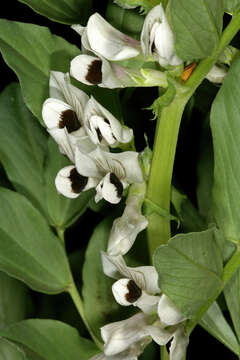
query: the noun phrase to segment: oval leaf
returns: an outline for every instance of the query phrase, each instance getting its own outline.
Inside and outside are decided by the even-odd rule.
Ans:
[[[51,34],[48,28],[31,24],[21,23],[0,19],[0,47],[3,57],[6,62],[16,73],[19,78],[25,102],[34,115],[42,122],[42,105],[44,101],[48,96],[49,92],[49,74],[50,70],[62,71],[65,72],[69,71],[70,60],[79,54],[78,48],[61,38]]]
[[[223,85],[217,95],[212,106],[211,113],[211,126],[214,148],[214,173],[213,202],[214,214],[219,228],[223,231],[227,239],[236,242],[240,240],[240,164],[238,155],[240,152],[240,140],[239,136],[240,130],[240,123],[239,119],[240,109],[240,101],[239,103],[240,91],[239,85],[240,79],[240,58],[238,58],[231,67]]]
[[[222,240],[215,229],[209,230],[197,233],[180,234],[175,236],[169,241],[168,245],[161,246],[157,248],[154,254],[153,261],[159,276],[159,286],[162,290],[176,305],[185,316],[190,318],[195,316],[209,299],[213,296],[217,289],[221,286],[222,262],[221,250],[218,243]]]
[[[171,0],[169,4],[171,23],[172,24],[176,39],[176,51],[180,58],[184,60],[191,60],[204,58],[211,54],[218,43],[220,34],[222,29],[223,9],[222,0],[188,0],[187,2],[184,0]]]
[[[39,355],[45,360],[88,360],[99,351],[92,342],[79,336],[79,335],[76,329],[64,323],[53,320],[30,319],[15,324],[5,329],[0,331],[1,336],[10,340],[15,341],[24,345]]]
[[[1,205],[0,210],[0,270],[8,273],[12,276],[25,282],[35,290],[47,293],[58,293],[64,291],[69,285],[71,281],[71,275],[68,263],[63,247],[58,239],[51,231],[46,222],[39,212],[22,196],[12,191],[0,187],[0,201]]]
[[[73,0],[47,0],[49,1],[41,0],[18,0],[21,2],[30,6],[33,10],[42,15],[47,17],[52,20],[55,21],[66,24],[85,23],[90,14],[90,12],[92,5],[92,0],[77,0],[79,1]]]

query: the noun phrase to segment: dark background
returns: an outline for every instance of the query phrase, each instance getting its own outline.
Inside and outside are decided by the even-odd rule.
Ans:
[[[9,0],[2,3],[1,12],[1,18],[16,21],[32,23],[49,27],[52,33],[63,37],[70,42],[80,47],[79,36],[66,25],[55,23],[36,13],[27,6],[16,0]],[[188,349],[188,360],[199,359],[238,359],[228,349],[198,326],[191,335],[190,343]],[[182,180],[183,186],[188,187],[190,183],[194,184],[195,180],[194,171],[191,171],[191,165],[193,165],[196,159],[196,151],[192,151],[192,144],[197,142],[198,126],[196,121],[191,127],[191,136],[184,138],[184,145],[181,149],[180,155],[177,159],[177,163],[175,167],[175,172],[178,172],[178,168],[184,157],[188,156],[187,160],[188,164],[188,169],[184,171],[185,176]],[[83,223],[87,237],[91,235],[92,230],[97,223],[101,220],[101,215],[90,213],[90,209],[77,225],[67,231],[67,240],[69,239],[68,249],[70,253],[76,247],[74,239],[74,235],[81,229]],[[0,54],[0,69],[1,73],[0,90],[2,91],[7,85],[13,81],[17,81],[17,78],[13,71],[6,65]],[[107,1],[94,0],[94,6],[97,12],[104,12]],[[142,99],[147,98],[144,90],[138,90],[138,94]],[[147,122],[147,127],[153,130],[154,125]],[[87,221],[91,215],[91,224]],[[190,174],[186,178],[186,171]],[[181,134],[180,141],[181,143]]]

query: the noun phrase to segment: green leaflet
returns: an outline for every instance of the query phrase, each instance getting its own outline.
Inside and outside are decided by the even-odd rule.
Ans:
[[[46,196],[47,200],[46,202],[47,208],[50,218],[51,224],[55,227],[62,229],[70,226],[77,218],[81,216],[86,209],[89,201],[93,195],[93,191],[82,192],[77,199],[71,199],[67,198],[60,194],[58,194],[55,185],[55,181],[54,181],[58,171],[65,166],[71,165],[69,161],[60,153],[57,145],[53,139],[49,137],[48,144],[48,150],[46,162],[45,176],[46,190]]]
[[[234,327],[236,333],[239,341],[240,341],[240,270],[237,270],[231,279],[229,280],[224,289],[224,294],[227,304],[231,317]]]
[[[184,60],[192,60],[201,59],[210,55],[217,45],[218,43],[222,28],[223,8],[222,0],[187,0],[189,1],[181,0],[170,0],[168,7],[171,22],[176,38],[176,50],[179,57]]]
[[[0,295],[1,293],[0,300],[0,329],[13,323],[22,320],[27,316],[28,312],[28,308],[31,302],[28,290],[24,284],[2,272],[0,272]]]
[[[39,124],[26,107],[23,101],[19,85],[17,84],[10,84],[0,95],[0,160],[3,165],[9,179],[16,190],[25,196],[47,217],[45,202],[45,192],[43,178],[43,171],[47,141],[47,133]]]
[[[9,341],[5,339],[1,338],[0,341],[0,356],[1,360],[30,360],[30,359],[26,357],[25,353],[17,346]]]
[[[49,74],[50,70],[62,71],[65,72],[69,71],[69,65],[72,58],[78,55],[80,51],[73,45],[61,38],[51,34],[48,28],[41,26],[16,22],[0,19],[0,50],[6,63],[15,71],[20,81],[23,94],[24,100],[29,108],[38,119],[42,122],[42,105],[44,101],[48,96],[49,78]]]
[[[47,223],[41,215],[31,204],[27,199],[15,192],[0,187],[0,204],[1,202],[0,212],[0,270],[8,273],[12,276],[21,280],[34,289],[41,292],[52,294],[64,291],[71,284],[71,275],[67,259],[62,245],[57,237],[52,232],[49,228]]]
[[[240,1],[238,0],[223,0],[224,8],[224,10],[231,12],[234,11],[239,10],[240,5]]]
[[[40,14],[47,17],[52,20],[55,21],[66,24],[74,24],[78,23],[83,25],[89,17],[92,6],[92,0],[59,0],[19,0],[19,1],[28,5],[35,11]]]
[[[8,339],[22,344],[39,355],[45,360],[88,360],[95,354],[99,352],[95,345],[90,341],[79,336],[79,335],[76,329],[66,324],[59,321],[51,320],[30,319],[14,324],[7,328],[0,331],[1,336]]]
[[[95,335],[101,339],[100,332],[100,327],[105,325],[110,322],[121,320],[129,316],[129,310],[125,308],[125,309],[116,302],[112,294],[111,288],[114,280],[106,276],[103,272],[102,268],[101,255],[100,251],[106,251],[107,244],[110,230],[113,222],[113,217],[107,218],[96,227],[91,238],[86,252],[83,270],[83,295],[85,316],[91,328],[96,332]]]
[[[233,64],[224,82],[213,103],[211,111],[211,129],[213,138],[214,152],[214,175],[213,198],[213,207],[214,213],[218,226],[224,233],[227,239],[236,242],[240,240],[240,164],[239,160],[240,146],[239,136],[240,128],[239,116],[240,110],[240,104],[239,100],[240,92],[239,86],[240,76],[240,57]]]
[[[221,278],[222,270],[222,256],[221,252],[223,247],[221,234],[215,229],[211,229],[206,231],[184,234],[179,234],[170,239],[168,245],[164,245],[157,248],[153,257],[153,261],[159,276],[159,286],[162,290],[176,305],[185,316],[190,318],[194,317],[216,292],[222,284]]]
[[[106,17],[107,21],[113,25],[116,28],[125,33],[129,35],[134,36],[139,38],[142,28],[144,20],[144,17],[139,14],[137,10],[132,10],[134,9],[129,10],[121,8],[115,4],[109,2],[106,13]]]
[[[238,356],[239,352],[239,345],[237,341],[236,337],[230,326],[226,320],[217,302],[214,302],[208,310],[203,316],[201,320],[200,319],[200,324],[203,328],[220,341]]]

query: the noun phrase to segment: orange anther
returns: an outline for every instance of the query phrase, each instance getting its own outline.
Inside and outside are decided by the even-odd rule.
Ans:
[[[191,75],[193,71],[196,66],[196,63],[194,62],[192,63],[184,68],[184,69],[181,76],[182,81],[184,81],[185,82]]]

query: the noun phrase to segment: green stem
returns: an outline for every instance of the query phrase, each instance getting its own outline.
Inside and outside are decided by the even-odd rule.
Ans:
[[[78,291],[76,286],[74,282],[74,280],[72,280],[72,282],[71,286],[68,291],[82,319],[91,336],[95,343],[102,352],[103,350],[103,345],[98,339],[95,335],[90,326],[85,316],[83,302]]]
[[[148,185],[147,190],[147,198],[168,213],[170,212],[170,197],[172,174],[179,129],[182,115],[187,102],[215,63],[220,55],[240,28],[240,14],[237,14],[232,20],[223,33],[218,46],[214,51],[211,56],[201,61],[194,71],[192,75],[184,85],[177,85],[176,93],[175,97],[169,106],[164,107],[158,120],[153,151],[153,156]],[[171,236],[170,229],[170,220],[161,216],[157,213],[153,213],[148,217],[149,223],[147,231],[148,235],[148,240],[150,255],[152,257],[154,251],[160,244],[166,244]]]

